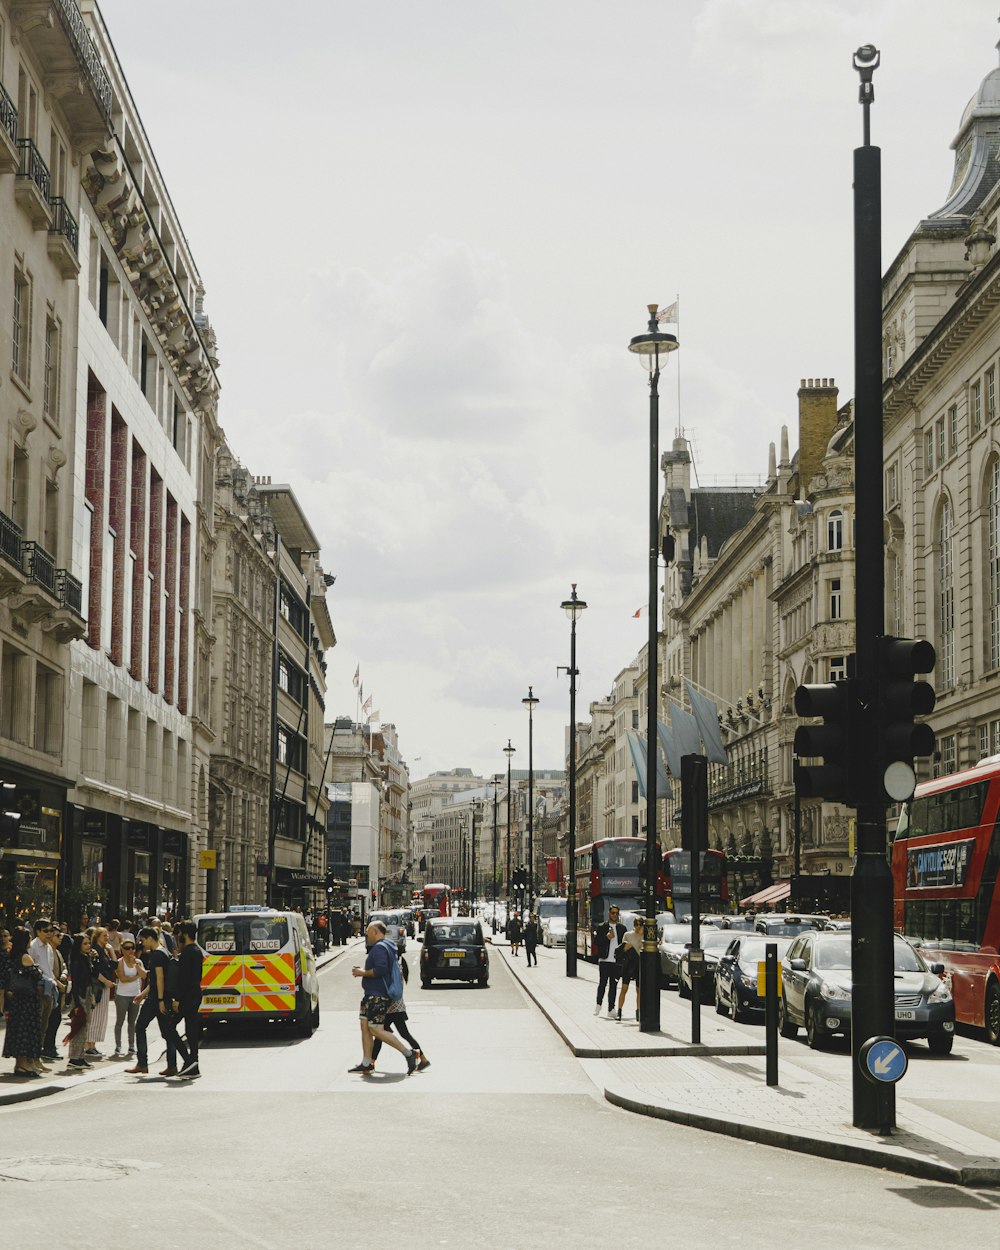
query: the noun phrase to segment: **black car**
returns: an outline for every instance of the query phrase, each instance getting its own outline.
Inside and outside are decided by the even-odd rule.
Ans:
[[[489,982],[489,958],[481,922],[473,917],[429,917],[426,923],[420,961],[421,984],[426,988],[437,978],[475,982],[484,988]]]
[[[794,939],[792,937],[770,936],[761,933],[749,932],[733,939],[719,960],[716,970],[716,1009],[719,1014],[727,1014],[736,1022],[750,1012],[764,1012],[764,998],[758,994],[758,964],[764,961],[767,945],[774,943],[779,961]]]

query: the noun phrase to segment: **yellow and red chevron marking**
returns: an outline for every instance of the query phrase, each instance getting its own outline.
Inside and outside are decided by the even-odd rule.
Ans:
[[[245,1010],[252,1011],[272,1012],[276,1010],[283,1011],[293,1011],[295,1007],[295,993],[284,994],[272,993],[256,993],[252,995],[247,995],[245,999]]]
[[[215,957],[208,955],[203,964],[202,987],[203,994],[222,989],[240,989],[244,975],[243,958],[239,956],[225,956]]]
[[[259,988],[267,990],[280,985],[294,985],[295,975],[293,953],[272,955],[248,955],[245,959],[244,973],[248,991],[255,991]]]

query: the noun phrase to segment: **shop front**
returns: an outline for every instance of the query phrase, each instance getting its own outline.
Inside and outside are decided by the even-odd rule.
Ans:
[[[58,904],[62,872],[63,818],[66,790],[54,785],[33,780],[4,764],[0,781],[0,925],[10,927],[12,923],[53,915]]]
[[[70,874],[70,885],[66,891],[67,907],[74,914],[65,916],[75,929],[85,913],[92,923],[98,917],[105,921],[114,918],[131,921],[136,915],[156,913],[162,917],[181,915],[186,901],[187,836],[183,831],[166,829],[154,824],[79,805],[69,805],[67,816]]]

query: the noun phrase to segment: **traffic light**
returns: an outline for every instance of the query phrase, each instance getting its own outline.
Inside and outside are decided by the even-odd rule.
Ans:
[[[856,679],[846,678],[827,683],[798,686],[793,699],[797,716],[823,719],[823,725],[800,726],[795,732],[793,750],[797,759],[823,759],[823,764],[798,764],[794,771],[796,792],[801,796],[851,804],[855,797],[853,793],[855,781],[852,766],[852,739],[857,723]]]
[[[327,869],[325,876],[325,884],[326,894],[331,897],[334,892],[334,874],[332,869]]]
[[[916,676],[933,672],[937,657],[933,645],[927,641],[886,636],[879,639],[879,709],[878,724],[880,779],[886,795],[894,801],[905,801],[912,797],[915,788],[914,757],[933,755],[935,748],[935,735],[930,725],[915,722],[914,717],[927,715],[933,710],[936,701],[935,692],[928,682],[915,680]]]

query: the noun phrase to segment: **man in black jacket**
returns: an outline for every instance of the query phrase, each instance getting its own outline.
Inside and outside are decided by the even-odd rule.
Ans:
[[[176,996],[172,1003],[173,1011],[184,1019],[186,1047],[180,1048],[184,1062],[178,1073],[179,1078],[187,1079],[199,1076],[199,1044],[202,1026],[200,1017],[203,953],[196,940],[197,927],[194,921],[183,921],[177,927],[177,938],[179,946]]]
[[[619,908],[613,904],[609,910],[608,921],[593,927],[592,936],[598,955],[599,980],[594,1015],[600,1014],[606,986],[608,987],[607,1004],[608,1018],[614,1017],[616,992],[620,975],[620,967],[617,960],[618,951],[626,931],[626,926],[619,921]]]

